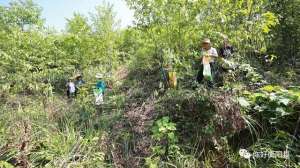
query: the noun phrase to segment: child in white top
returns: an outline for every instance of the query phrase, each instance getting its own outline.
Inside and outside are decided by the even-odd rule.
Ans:
[[[70,98],[75,95],[76,89],[75,84],[70,78],[67,84],[67,94],[68,98]]]

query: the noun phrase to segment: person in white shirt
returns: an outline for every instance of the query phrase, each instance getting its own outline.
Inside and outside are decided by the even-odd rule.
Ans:
[[[76,88],[75,83],[70,79],[69,78],[67,85],[67,97],[70,98],[73,96],[75,96]]]
[[[213,76],[216,59],[218,58],[218,54],[216,49],[211,46],[211,42],[210,39],[206,38],[207,39],[204,39],[202,43],[202,47],[200,55],[200,58],[199,58],[201,62],[200,68],[198,72],[197,79],[198,83],[200,83],[203,81],[204,77],[204,66],[208,66],[210,68],[211,74],[209,80],[208,78],[208,83],[209,87],[213,87]]]

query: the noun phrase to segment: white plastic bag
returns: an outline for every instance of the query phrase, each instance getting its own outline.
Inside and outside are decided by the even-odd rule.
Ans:
[[[209,79],[207,80],[212,80],[212,77],[211,68],[210,64],[203,64],[203,74],[204,78]]]
[[[100,105],[104,103],[103,97],[103,93],[99,92],[101,93],[96,94],[95,97],[95,103],[96,105]]]

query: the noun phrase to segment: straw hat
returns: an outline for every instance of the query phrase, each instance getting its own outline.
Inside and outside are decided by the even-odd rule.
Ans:
[[[211,42],[209,38],[205,38],[202,42],[203,43],[211,44]]]
[[[103,74],[99,73],[97,73],[95,77],[98,79],[102,79],[103,78]]]
[[[73,77],[76,79],[80,77],[81,77],[83,76],[79,73],[78,73]]]

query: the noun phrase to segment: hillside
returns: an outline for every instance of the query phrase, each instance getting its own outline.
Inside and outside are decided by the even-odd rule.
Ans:
[[[41,15],[41,8],[30,0],[25,1],[14,1],[7,7],[0,6],[0,167],[7,168],[15,167],[26,168],[35,167],[60,168],[95,168],[99,167],[134,168],[146,167],[153,168],[184,168],[250,168],[254,167],[277,168],[300,168],[300,93],[299,78],[300,42],[299,1],[247,1],[241,0],[234,3],[230,1],[191,1],[179,0],[141,1],[127,0],[127,4],[136,12],[136,22],[134,26],[122,30],[118,28],[113,7],[109,4],[104,3],[89,17],[77,13],[69,20],[64,32],[56,32],[45,27]],[[67,96],[67,87],[71,91],[71,82],[76,83],[76,95]],[[222,48],[232,46],[230,55],[222,57]],[[94,98],[103,92],[103,103],[98,105]],[[212,48],[216,48],[216,55],[208,55]],[[79,75],[83,80],[83,85],[77,85]],[[104,82],[107,87],[101,88],[98,81]],[[203,80],[199,82],[199,74],[203,76]],[[207,64],[212,72],[207,73]]]

